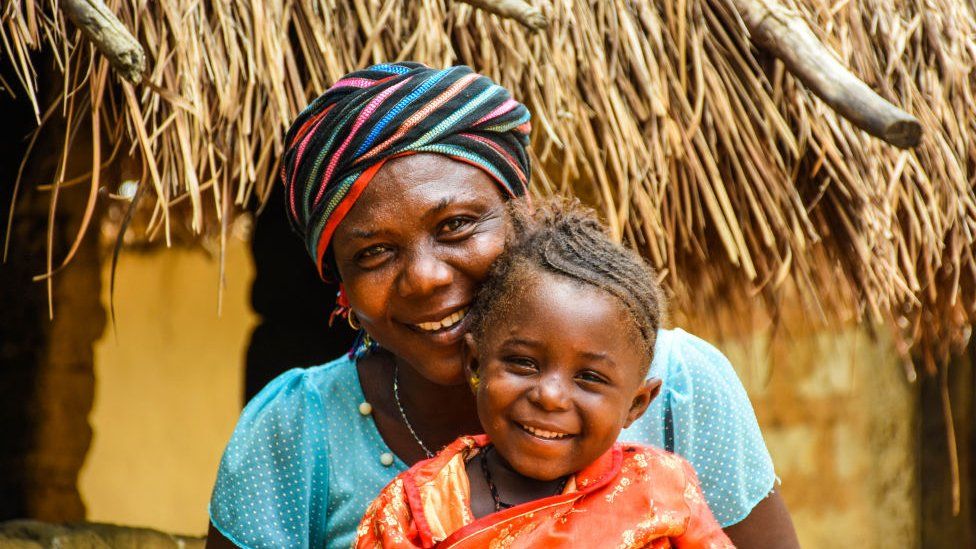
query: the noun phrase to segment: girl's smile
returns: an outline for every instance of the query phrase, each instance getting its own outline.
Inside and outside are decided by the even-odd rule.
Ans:
[[[520,474],[538,480],[553,480],[580,470],[608,450],[620,432],[643,413],[661,382],[644,380],[649,358],[638,342],[640,335],[629,312],[617,298],[602,289],[550,273],[533,273],[516,281],[521,289],[512,292],[510,307],[485,329],[479,342],[467,335],[467,367],[470,374],[477,377],[477,405],[483,427],[500,455]]]

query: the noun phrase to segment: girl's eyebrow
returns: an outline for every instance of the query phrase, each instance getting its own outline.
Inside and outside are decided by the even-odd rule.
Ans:
[[[605,362],[611,365],[615,365],[615,363],[612,359],[607,353],[599,352],[589,352],[585,351],[579,354],[588,360],[595,361],[600,361]]]
[[[531,340],[520,337],[510,337],[502,341],[502,345],[520,345],[530,347],[536,347],[540,345],[540,343],[536,341]]]

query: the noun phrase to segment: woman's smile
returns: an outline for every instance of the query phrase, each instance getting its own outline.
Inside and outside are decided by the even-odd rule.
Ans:
[[[443,313],[432,316],[436,318],[440,320],[424,321],[420,321],[404,324],[422,333],[432,335],[450,332],[452,328],[457,328],[468,312],[469,307],[466,305],[444,316]]]
[[[417,154],[390,160],[377,174],[337,229],[333,252],[352,310],[373,339],[431,382],[443,385],[456,385],[463,382],[461,359],[462,340],[469,327],[467,312],[494,259],[503,251],[507,230],[504,199],[496,184],[481,170],[438,155]]]

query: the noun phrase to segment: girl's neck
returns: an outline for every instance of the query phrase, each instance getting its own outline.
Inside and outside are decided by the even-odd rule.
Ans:
[[[473,459],[469,460],[466,466],[471,494],[471,510],[475,517],[479,518],[496,511],[495,498],[491,491],[493,484],[499,502],[505,505],[512,506],[549,497],[556,495],[565,485],[565,478],[545,481],[525,476],[515,470],[493,446],[487,446]]]

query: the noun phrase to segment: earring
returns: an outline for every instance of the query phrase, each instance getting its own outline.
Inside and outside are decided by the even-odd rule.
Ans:
[[[349,325],[352,329],[357,331],[361,329],[361,325],[359,321],[354,312],[351,309],[347,311],[346,318]]]
[[[469,379],[469,383],[472,391],[477,392],[480,384],[480,377],[476,374],[472,374]]]
[[[337,317],[346,318],[348,319],[351,310],[349,301],[342,284],[340,284],[336,299],[336,305],[331,314],[328,323],[329,327],[332,327],[334,322]],[[350,320],[350,326],[352,326],[352,322]],[[358,327],[353,327],[353,329],[358,329]]]

